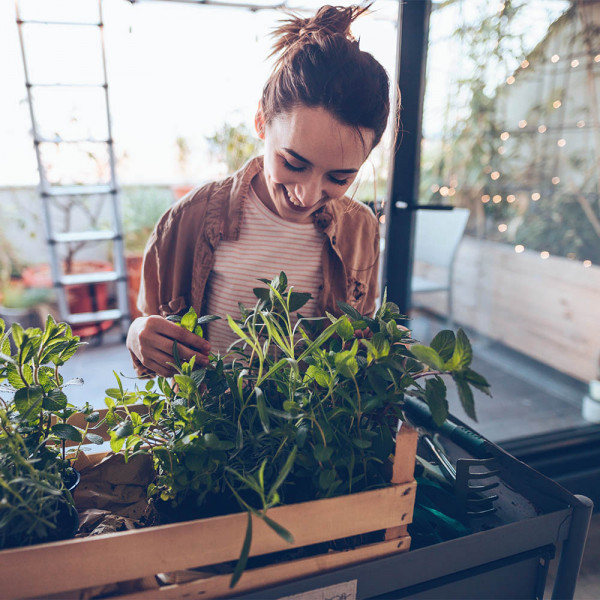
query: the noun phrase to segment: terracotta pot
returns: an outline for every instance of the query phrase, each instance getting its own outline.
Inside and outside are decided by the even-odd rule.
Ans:
[[[126,257],[126,268],[128,287],[128,299],[130,312],[132,320],[141,316],[141,312],[137,309],[137,299],[140,286],[143,260],[143,255],[131,255]]]
[[[74,314],[107,310],[109,306],[109,283],[97,283],[95,284],[79,284],[67,286],[67,298],[70,312]],[[46,264],[39,264],[24,269],[22,275],[24,286],[33,288],[37,287],[48,288],[52,287],[52,281],[50,265]],[[112,271],[114,268],[112,263],[105,261],[75,261],[70,274],[79,274],[103,271]],[[82,337],[97,335],[111,327],[114,321],[105,321],[97,323],[92,323],[73,326],[73,333]]]
[[[171,189],[176,200],[178,200],[194,189],[197,186],[189,185],[182,185],[178,186],[173,186]]]

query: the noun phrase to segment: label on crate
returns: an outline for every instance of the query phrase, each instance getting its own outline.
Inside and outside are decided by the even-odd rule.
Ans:
[[[289,596],[282,597],[277,600],[356,600],[357,594],[357,579],[340,583],[330,586],[311,590],[301,593]]]

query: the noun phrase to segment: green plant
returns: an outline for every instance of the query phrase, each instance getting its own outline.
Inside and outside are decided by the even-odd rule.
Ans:
[[[217,158],[225,163],[229,173],[236,171],[250,158],[259,153],[262,146],[262,142],[256,138],[245,124],[232,125],[228,123],[224,123],[215,133],[213,136],[207,138],[209,145],[216,155]]]
[[[176,387],[161,377],[135,392],[126,392],[117,376],[118,388],[107,389],[107,421],[111,428],[111,445],[115,453],[151,452],[157,476],[148,495],[171,506],[189,518],[244,510],[262,519],[287,541],[293,536],[269,518],[266,511],[274,505],[352,493],[389,485],[394,437],[406,392],[426,400],[437,422],[442,422],[448,413],[443,375],[450,375],[456,382],[465,411],[475,418],[472,386],[489,393],[487,381],[469,368],[473,353],[464,332],[441,331],[429,347],[413,343],[409,332],[396,326],[401,316],[396,305],[384,301],[374,318],[364,316],[348,305],[340,303],[343,316],[295,320],[291,317],[311,296],[288,289],[284,272],[261,288],[254,289],[258,302],[252,311],[241,305],[242,320],[228,319],[230,327],[239,337],[225,357],[213,356],[208,367],[196,370],[194,360],[182,364],[174,345]],[[249,516],[245,543],[231,584],[235,584],[245,565],[251,540],[251,520]],[[202,333],[198,326],[211,317],[198,318],[192,308],[179,322],[190,331]],[[133,403],[143,403],[148,409],[143,416],[128,409]]]
[[[39,458],[35,458],[36,452],[32,456],[26,442],[5,410],[0,410],[0,548],[29,545],[38,542],[62,539],[73,534],[78,521],[71,494],[66,487],[57,463],[49,464],[43,469],[38,468]]]
[[[71,441],[79,444],[75,453],[75,459],[84,438],[93,443],[102,444],[102,438],[88,431],[90,425],[98,420],[99,414],[88,404],[80,411],[68,401],[64,388],[83,383],[80,378],[65,382],[59,370],[74,354],[82,344],[79,337],[73,335],[69,326],[64,323],[57,323],[49,314],[44,328],[24,328],[16,322],[7,332],[4,321],[0,318],[0,391],[12,394],[10,400],[0,399],[0,403],[10,422],[15,424],[38,468],[42,469],[58,467],[66,479],[72,478],[72,468],[66,454],[66,442]],[[67,422],[75,412],[83,412],[87,423],[85,429],[78,428]]]

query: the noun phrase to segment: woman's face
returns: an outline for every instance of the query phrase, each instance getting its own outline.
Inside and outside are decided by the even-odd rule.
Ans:
[[[343,196],[356,177],[359,170],[370,152],[374,134],[370,129],[361,129],[362,139],[355,128],[342,124],[325,109],[300,106],[289,112],[278,115],[264,129],[265,152],[264,161],[264,181],[260,181],[257,192],[262,201],[274,212],[284,219],[294,222],[304,222],[310,220],[311,215],[329,201]]]

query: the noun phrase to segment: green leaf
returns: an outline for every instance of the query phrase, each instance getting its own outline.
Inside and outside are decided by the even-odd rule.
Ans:
[[[52,412],[57,412],[67,407],[68,401],[67,397],[61,390],[57,389],[52,389],[44,398],[42,404],[43,408]]]
[[[202,438],[207,447],[212,450],[222,451],[226,451],[235,448],[235,443],[231,441],[225,440],[220,440],[216,434],[212,433],[205,433]]]
[[[352,438],[352,443],[357,447],[361,449],[366,449],[371,447],[372,443],[371,441],[358,438]]]
[[[43,398],[43,390],[41,386],[34,386],[32,387],[25,387],[18,389],[15,393],[13,401],[21,416],[21,417],[34,416],[37,410],[41,405]]]
[[[58,423],[51,427],[52,434],[63,440],[69,440],[75,442],[82,442],[82,436],[80,430],[69,424],[65,423]]]
[[[444,365],[444,369],[452,371],[462,371],[469,367],[472,360],[472,350],[471,345],[466,335],[462,329],[459,329],[456,337],[456,343],[453,354],[450,360]]]
[[[249,554],[252,538],[252,516],[249,510],[247,516],[247,526],[244,540],[239,558],[237,562],[229,585],[230,589],[236,585],[245,569]]]
[[[120,400],[122,399],[123,391],[118,388],[109,388],[105,390],[106,397],[107,396],[116,400]]]
[[[294,542],[294,538],[292,534],[285,528],[264,514],[259,515],[268,526],[272,529],[282,538],[288,543],[293,544]]]
[[[310,365],[307,370],[306,374],[309,378],[313,378],[319,386],[327,388],[330,382],[330,377],[328,373],[323,369],[315,365]]]
[[[336,330],[338,335],[345,341],[346,341],[354,337],[354,329],[347,316],[342,316],[338,321]]]
[[[461,403],[463,408],[468,416],[474,420],[477,421],[475,410],[473,393],[468,383],[461,377],[454,376],[454,379],[456,383]]]
[[[430,347],[418,344],[410,345],[410,351],[416,358],[420,362],[436,370],[441,370],[444,368],[444,364],[436,350]]]
[[[190,307],[186,314],[182,318],[180,324],[181,326],[191,332],[193,332],[197,323],[197,315],[193,307]]]
[[[321,463],[329,461],[333,453],[333,448],[326,446],[322,444],[316,444],[313,450],[313,454],[316,460]]]
[[[24,336],[24,331],[22,327],[19,323],[14,323],[11,328],[13,340],[17,348],[20,348],[23,342]]]
[[[484,377],[474,371],[470,369],[466,369],[463,376],[470,384],[484,393],[491,397],[490,385]]]
[[[353,320],[361,320],[362,316],[359,311],[350,305],[342,301],[338,301],[337,304],[340,309]]]
[[[110,444],[111,450],[115,453],[119,453],[125,443],[125,437],[118,437],[114,431],[110,431]]]
[[[446,397],[446,387],[444,381],[438,377],[427,379],[426,384],[425,397],[435,424],[441,426],[445,421],[448,415],[449,409]]]
[[[265,433],[269,433],[270,429],[270,421],[265,402],[264,395],[261,388],[255,385],[254,391],[256,396],[257,408],[262,427]]]
[[[85,439],[89,441],[90,443],[98,445],[102,445],[104,443],[104,439],[99,435],[88,432],[85,436]]]
[[[94,411],[89,414],[85,416],[85,421],[89,423],[95,423],[99,421],[100,415],[98,411]]]
[[[120,424],[115,431],[110,433],[114,433],[118,439],[123,439],[133,434],[134,432],[134,426],[131,420],[128,418],[120,423]]]
[[[269,493],[269,499],[271,500],[279,488],[283,483],[287,477],[291,470],[294,464],[297,452],[297,448],[295,445],[292,450],[288,456],[284,465],[278,475],[275,481],[271,487]]]
[[[312,297],[310,293],[296,292],[291,292],[289,296],[289,312],[292,313],[297,311],[309,301]]]
[[[456,337],[453,331],[449,330],[442,330],[434,337],[430,344],[431,348],[437,351],[439,355],[444,362],[447,362],[453,355],[456,342]]]

